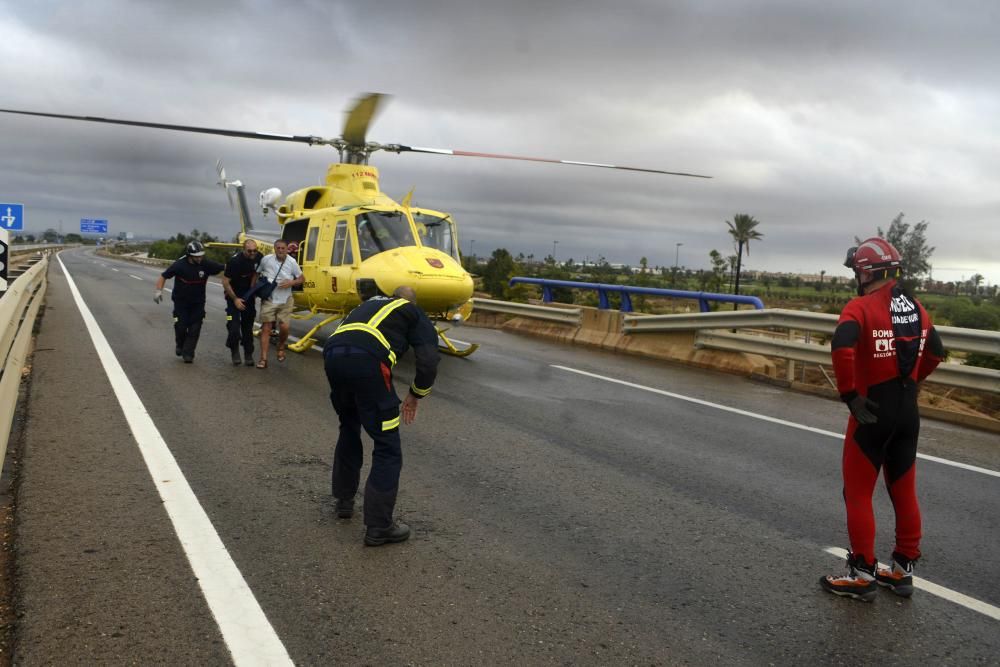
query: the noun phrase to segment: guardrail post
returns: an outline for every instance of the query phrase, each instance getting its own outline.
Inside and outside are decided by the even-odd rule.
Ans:
[[[598,289],[599,305],[599,309],[606,310],[610,308],[608,296],[606,291]]]
[[[787,359],[786,376],[787,381],[791,383],[794,381],[795,366],[795,362],[791,359]],[[789,328],[788,331],[788,338],[790,341],[794,340],[795,333],[793,329]]]
[[[551,287],[547,285],[543,285],[542,291],[543,301],[545,303],[549,303],[553,301],[553,296]]]
[[[620,310],[623,312],[634,312],[631,299],[629,293],[624,290],[621,293],[621,306]]]
[[[700,312],[710,312],[710,306],[707,299],[701,298],[698,300]]]

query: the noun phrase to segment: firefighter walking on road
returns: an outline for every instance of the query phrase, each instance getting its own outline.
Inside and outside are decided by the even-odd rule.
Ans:
[[[921,516],[916,494],[915,465],[920,422],[917,402],[918,386],[937,366],[945,355],[941,340],[922,305],[896,282],[902,271],[902,260],[895,246],[876,236],[849,250],[845,265],[854,270],[860,298],[852,299],[843,310],[830,345],[838,390],[851,412],[844,443],[842,467],[849,539],[848,575],[821,577],[821,586],[830,593],[872,602],[880,585],[905,598],[913,594],[913,566],[920,556]],[[895,545],[889,565],[879,565],[875,556],[875,523],[871,494],[881,470],[895,511]]]
[[[358,290],[364,301],[349,314],[324,345],[325,368],[331,389],[331,400],[341,422],[332,471],[332,489],[338,517],[349,518],[353,515],[354,499],[359,486],[363,452],[360,432],[362,427],[374,441],[371,467],[364,493],[365,545],[372,546],[405,541],[410,535],[409,527],[393,520],[402,461],[399,425],[412,423],[417,414],[418,400],[430,394],[439,360],[436,329],[426,315],[415,303],[415,293],[411,287],[399,287],[391,298],[379,294],[372,280],[359,280]],[[392,368],[409,347],[413,348],[416,360],[416,375],[400,408],[400,401],[393,386]]]
[[[257,249],[257,243],[252,239],[246,239],[241,251],[236,253],[227,261],[222,279],[226,300],[227,327],[228,333],[226,346],[230,349],[233,366],[241,365],[240,349],[241,345],[244,352],[244,362],[246,366],[254,366],[253,326],[256,314],[254,297],[243,298],[256,282],[258,269],[261,259]]]
[[[186,245],[186,254],[176,261],[161,274],[157,281],[153,301],[158,304],[162,301],[162,293],[167,279],[174,278],[174,287],[172,293],[175,340],[175,353],[186,363],[192,363],[205,314],[206,288],[208,277],[222,272],[225,268],[222,264],[204,258],[205,250],[202,243],[196,240]]]

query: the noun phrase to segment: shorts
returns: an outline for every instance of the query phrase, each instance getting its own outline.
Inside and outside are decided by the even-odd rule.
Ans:
[[[270,301],[262,302],[260,312],[260,321],[263,323],[277,321],[280,323],[289,323],[294,309],[294,296],[290,296],[285,303],[277,303]]]

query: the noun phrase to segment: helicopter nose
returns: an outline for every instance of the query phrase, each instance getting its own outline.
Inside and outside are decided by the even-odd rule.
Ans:
[[[400,286],[411,286],[416,293],[418,305],[429,313],[445,312],[468,301],[473,292],[473,279],[452,257],[431,248],[401,248],[376,255],[365,261],[364,265],[374,276],[381,290],[390,294]]]

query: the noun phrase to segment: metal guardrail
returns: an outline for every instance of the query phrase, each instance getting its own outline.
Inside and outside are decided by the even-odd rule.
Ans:
[[[580,325],[582,310],[579,308],[562,308],[493,300],[480,298],[473,298],[473,306],[475,310],[500,313],[558,322],[562,323]]]
[[[610,308],[608,293],[620,293],[622,312],[634,312],[631,300],[632,294],[698,300],[700,312],[710,312],[709,301],[749,305],[757,309],[764,309],[764,304],[758,297],[750,296],[642,287],[625,285],[594,283],[523,277],[512,277],[508,285],[523,284],[541,285],[543,293],[543,302],[548,303],[553,301],[552,288],[565,288],[598,291],[599,309],[606,310]]]
[[[35,320],[46,290],[48,261],[46,256],[12,282],[0,300],[0,356],[3,360],[0,382],[0,463],[4,459],[17,400],[22,371],[28,352]]]
[[[651,315],[625,315],[623,329],[625,333],[647,333],[725,328],[730,329],[751,327],[758,328],[771,327],[814,332],[829,335],[833,335],[838,319],[837,315],[782,309],[769,309],[750,311],[733,311],[698,314]],[[1000,356],[1000,332],[944,326],[936,326],[946,348],[960,351]]]
[[[714,329],[763,328],[771,327],[833,335],[838,319],[836,315],[777,309],[759,311],[739,311],[711,313],[646,316],[638,315],[624,316],[623,331],[629,334],[687,331],[696,331],[695,347],[750,353],[821,365],[829,365],[831,361],[830,346],[749,335],[710,331]],[[1000,393],[1000,371],[951,363],[940,364],[931,379],[936,383],[996,393]],[[946,349],[1000,356],[1000,332],[942,326],[937,328]]]

